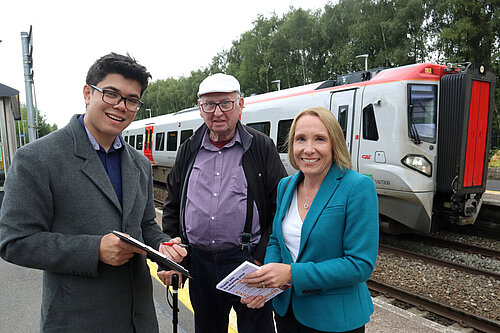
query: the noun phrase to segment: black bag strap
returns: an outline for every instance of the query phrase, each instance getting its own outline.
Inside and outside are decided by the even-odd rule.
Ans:
[[[251,231],[253,219],[253,210],[254,202],[252,193],[249,186],[247,186],[247,204],[246,219],[244,229],[242,235],[242,249],[244,249],[248,247],[250,243],[251,237],[252,236]]]

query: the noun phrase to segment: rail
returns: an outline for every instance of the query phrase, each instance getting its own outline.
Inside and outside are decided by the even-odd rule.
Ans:
[[[408,258],[417,259],[423,260],[423,261],[463,271],[467,273],[478,274],[485,275],[496,279],[500,279],[500,273],[495,272],[482,269],[474,267],[452,262],[440,259],[426,255],[413,252],[401,249],[386,245],[380,244],[379,247],[381,250],[393,253],[398,255],[402,255]]]
[[[408,291],[371,278],[367,283],[369,289],[383,294],[389,297],[392,297],[410,304],[420,309],[426,310],[457,322],[464,326],[469,327],[488,333],[495,333],[500,331],[500,322],[498,321],[476,315],[458,308],[445,304],[436,301],[431,299]]]

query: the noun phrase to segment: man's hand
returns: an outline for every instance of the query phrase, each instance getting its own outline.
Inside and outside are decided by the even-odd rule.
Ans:
[[[172,270],[168,271],[161,271],[157,272],[157,274],[159,278],[166,286],[170,286],[172,283],[172,276],[173,274],[177,274],[179,277],[178,288],[182,288],[182,274],[176,271]]]
[[[114,266],[119,266],[124,264],[128,262],[135,254],[133,253],[146,254],[146,252],[122,240],[117,236],[111,233],[110,233],[103,236],[100,243],[99,254],[99,260],[107,264]]]
[[[177,263],[181,262],[187,254],[187,249],[176,244],[181,244],[181,240],[179,236],[170,240],[169,243],[173,243],[174,245],[161,245],[160,244],[159,251],[167,256],[167,258]]]
[[[159,251],[167,256],[167,258],[177,263],[181,262],[188,254],[187,249],[176,244],[181,244],[181,240],[179,236],[170,240],[169,243],[173,243],[173,245],[160,245]],[[161,271],[157,273],[158,276],[163,283],[167,286],[171,286],[171,278],[173,274],[177,274],[179,277],[179,283],[178,287],[181,288],[182,282],[182,274],[173,270],[168,271]]]

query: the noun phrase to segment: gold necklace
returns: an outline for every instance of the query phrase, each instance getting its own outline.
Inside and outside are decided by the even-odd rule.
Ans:
[[[305,210],[308,210],[310,206],[310,204],[307,197],[307,193],[305,181],[305,177],[304,180],[304,188],[305,198],[305,202],[303,206]]]

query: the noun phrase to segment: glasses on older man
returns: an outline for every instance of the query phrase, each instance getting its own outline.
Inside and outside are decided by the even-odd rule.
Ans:
[[[124,97],[115,91],[111,90],[102,89],[98,87],[93,85],[88,85],[98,91],[102,93],[102,101],[106,103],[114,106],[120,104],[123,99],[124,101],[126,109],[132,112],[136,112],[140,110],[144,103],[136,98],[130,98]]]
[[[238,99],[234,101],[225,101],[218,103],[205,103],[201,104],[201,106],[202,110],[206,113],[211,113],[215,112],[217,106],[219,106],[219,109],[223,112],[228,112],[232,110],[233,110],[234,106],[235,103]]]

